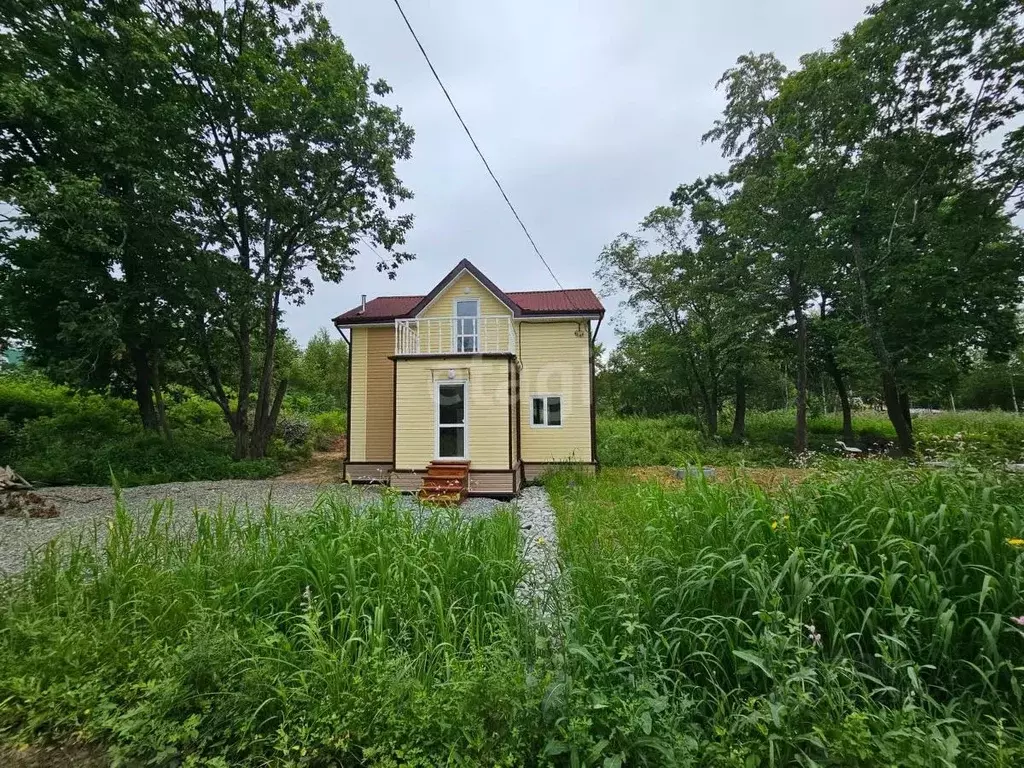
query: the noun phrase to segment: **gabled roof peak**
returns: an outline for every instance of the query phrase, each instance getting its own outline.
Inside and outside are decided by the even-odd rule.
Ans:
[[[432,303],[444,290],[448,286],[464,272],[469,273],[489,291],[517,317],[521,315],[521,308],[504,293],[475,266],[467,259],[463,258],[448,274],[443,277],[427,295],[423,297],[409,313],[412,317],[418,315]]]
[[[604,309],[600,301],[591,289],[564,289],[512,292],[503,292],[467,259],[462,259],[427,295],[388,296],[377,297],[367,302],[363,312],[361,305],[334,318],[333,322],[339,326],[388,323],[398,318],[412,318],[420,313],[453,281],[464,272],[468,272],[510,310],[515,317],[545,316],[594,317],[604,316]]]

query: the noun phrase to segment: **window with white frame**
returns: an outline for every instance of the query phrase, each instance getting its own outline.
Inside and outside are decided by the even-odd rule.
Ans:
[[[560,395],[533,395],[532,400],[532,406],[531,425],[537,427],[562,427],[562,399]]]
[[[455,336],[454,343],[455,351],[461,353],[474,353],[479,351],[479,301],[475,299],[460,299],[455,302]]]

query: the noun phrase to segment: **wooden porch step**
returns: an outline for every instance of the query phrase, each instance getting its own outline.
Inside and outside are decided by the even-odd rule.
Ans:
[[[468,495],[469,462],[444,462],[434,461],[429,465],[418,494],[420,500],[436,504],[455,505],[459,504]]]

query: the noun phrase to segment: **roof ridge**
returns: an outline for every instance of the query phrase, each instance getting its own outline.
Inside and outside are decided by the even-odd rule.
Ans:
[[[581,292],[588,291],[592,292],[592,288],[568,288],[564,289],[553,289],[533,290],[507,291],[506,294],[541,293],[560,294],[569,291]]]

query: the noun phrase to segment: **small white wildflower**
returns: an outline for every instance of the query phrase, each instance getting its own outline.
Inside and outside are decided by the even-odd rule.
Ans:
[[[814,624],[805,624],[804,627],[808,632],[808,640],[814,645],[818,647],[822,647],[822,639],[820,633],[818,633]]]

